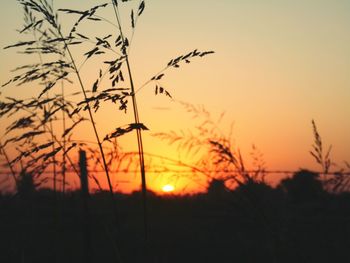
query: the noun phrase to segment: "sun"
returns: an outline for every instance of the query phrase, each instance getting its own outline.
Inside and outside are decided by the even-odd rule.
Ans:
[[[168,193],[173,192],[175,188],[174,187],[174,186],[170,184],[167,184],[163,186],[162,189],[163,192]]]

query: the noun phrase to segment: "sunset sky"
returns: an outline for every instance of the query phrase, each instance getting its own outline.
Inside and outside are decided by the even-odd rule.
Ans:
[[[176,101],[182,101],[204,106],[216,118],[225,111],[221,129],[228,132],[229,124],[234,123],[233,135],[235,144],[249,160],[250,145],[255,144],[264,155],[267,168],[271,170],[295,170],[302,168],[319,169],[309,153],[313,139],[311,120],[314,118],[325,145],[332,145],[332,160],[340,166],[346,161],[350,161],[350,0],[222,0],[218,1],[200,0],[147,0],[144,12],[138,22],[131,48],[130,58],[137,88],[165,66],[171,59],[194,50],[214,50],[215,54],[194,60],[189,64],[167,71],[162,84],[174,96],[174,101],[164,96],[154,96],[154,85],[145,86],[137,94],[141,121],[151,130],[144,133],[146,152],[177,158],[176,147],[171,147],[151,136],[152,133],[193,129],[197,123]],[[16,30],[22,28],[22,9],[16,0],[6,0],[1,3],[0,48],[30,37],[21,38]],[[96,116],[101,137],[119,126],[133,122],[131,109],[127,115],[113,110],[112,106],[105,106]],[[0,50],[0,84],[5,83],[12,76],[9,70],[27,63],[36,63],[38,58],[17,54],[15,49]],[[1,98],[8,96],[23,98],[38,96],[29,86],[18,87],[11,85],[0,89]],[[84,10],[105,1],[80,0],[68,1],[57,0],[53,2],[55,8],[68,8]],[[96,78],[100,65],[90,61],[83,69],[84,82],[90,87]],[[109,25],[83,26],[81,30],[91,35],[102,36]],[[151,188],[157,190],[171,182],[172,178],[155,178],[151,174],[149,178]],[[136,150],[136,134],[130,134],[120,140],[126,150]],[[89,125],[85,124],[78,135],[92,141],[93,135]],[[132,176],[131,183],[121,188],[133,189],[139,185],[139,180]],[[178,188],[187,186],[191,189],[202,188],[184,180]],[[100,14],[114,20],[111,6]],[[124,21],[128,21],[130,9],[120,9]],[[68,16],[62,14],[60,21],[69,25]],[[0,133],[3,134],[6,120],[1,119]],[[77,50],[77,58],[89,50],[88,46],[83,52]],[[133,1],[136,8],[139,1]]]

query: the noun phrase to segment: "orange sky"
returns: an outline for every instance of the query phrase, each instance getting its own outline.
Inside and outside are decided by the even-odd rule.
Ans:
[[[302,167],[317,168],[309,153],[310,147],[313,142],[311,119],[315,119],[325,144],[333,144],[332,157],[340,166],[344,160],[350,161],[350,102],[350,16],[350,2],[339,0],[330,1],[322,0],[297,1],[291,0],[279,1],[275,0],[261,1],[256,0],[188,1],[174,1],[155,0],[146,2],[146,9],[139,21],[132,44],[130,58],[137,88],[139,87],[173,58],[197,48],[201,50],[215,50],[216,54],[208,56],[177,69],[168,71],[162,83],[177,100],[203,105],[216,117],[223,111],[227,112],[221,127],[225,132],[233,121],[235,144],[248,159],[252,142],[263,152],[268,169],[294,170]],[[177,159],[176,147],[168,147],[149,134],[172,130],[193,129],[196,124],[180,105],[166,97],[154,96],[154,85],[144,87],[137,95],[141,121],[151,130],[144,133],[145,151]],[[21,28],[21,10],[15,1],[6,1],[1,8],[0,46],[4,47],[19,40],[15,29]],[[96,116],[101,137],[116,127],[133,122],[131,111],[126,115],[106,105]],[[4,84],[10,77],[10,70],[23,64],[33,62],[36,58],[16,54],[14,50],[0,50],[0,82]],[[1,97],[9,96],[30,97],[36,94],[33,88],[9,86],[1,90]],[[84,83],[91,87],[98,73],[99,65],[97,61],[86,64],[82,71]],[[103,1],[77,1],[73,3],[57,0],[54,8],[64,7],[83,10]],[[165,175],[160,178],[150,174],[149,182],[152,188],[159,189],[173,179]],[[85,26],[80,30],[101,36],[114,28],[108,26]],[[130,134],[120,140],[125,150],[136,150],[136,134]],[[93,134],[87,122],[79,131],[79,136],[93,141]],[[122,187],[130,189],[139,186],[139,180],[130,175],[129,183]],[[178,186],[196,189],[203,189],[183,179]],[[114,20],[110,9],[101,14]],[[129,18],[129,11],[121,11],[125,21]],[[81,58],[81,50],[75,50],[77,59]],[[64,24],[70,21],[62,18]]]

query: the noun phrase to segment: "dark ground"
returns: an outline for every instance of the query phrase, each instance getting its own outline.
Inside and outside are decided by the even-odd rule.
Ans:
[[[302,184],[297,187],[289,182],[275,190],[263,184],[253,183],[239,188],[232,192],[226,192],[217,181],[209,190],[208,194],[189,197],[158,197],[150,193],[148,201],[149,241],[145,246],[141,194],[137,193],[130,195],[117,195],[117,203],[119,216],[118,231],[112,212],[109,193],[102,193],[91,195],[88,203],[89,215],[85,210],[80,193],[71,193],[55,196],[51,190],[43,190],[12,196],[0,195],[0,262],[70,262],[74,263],[85,262],[254,262],[308,262],[350,262],[350,195],[346,193],[336,195],[328,193],[312,185]]]

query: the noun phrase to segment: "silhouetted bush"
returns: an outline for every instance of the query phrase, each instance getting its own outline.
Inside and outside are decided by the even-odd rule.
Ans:
[[[228,196],[229,194],[229,190],[226,188],[224,180],[214,179],[210,182],[210,183],[207,190],[208,196],[211,199],[216,199],[214,200],[221,199],[222,199]]]

